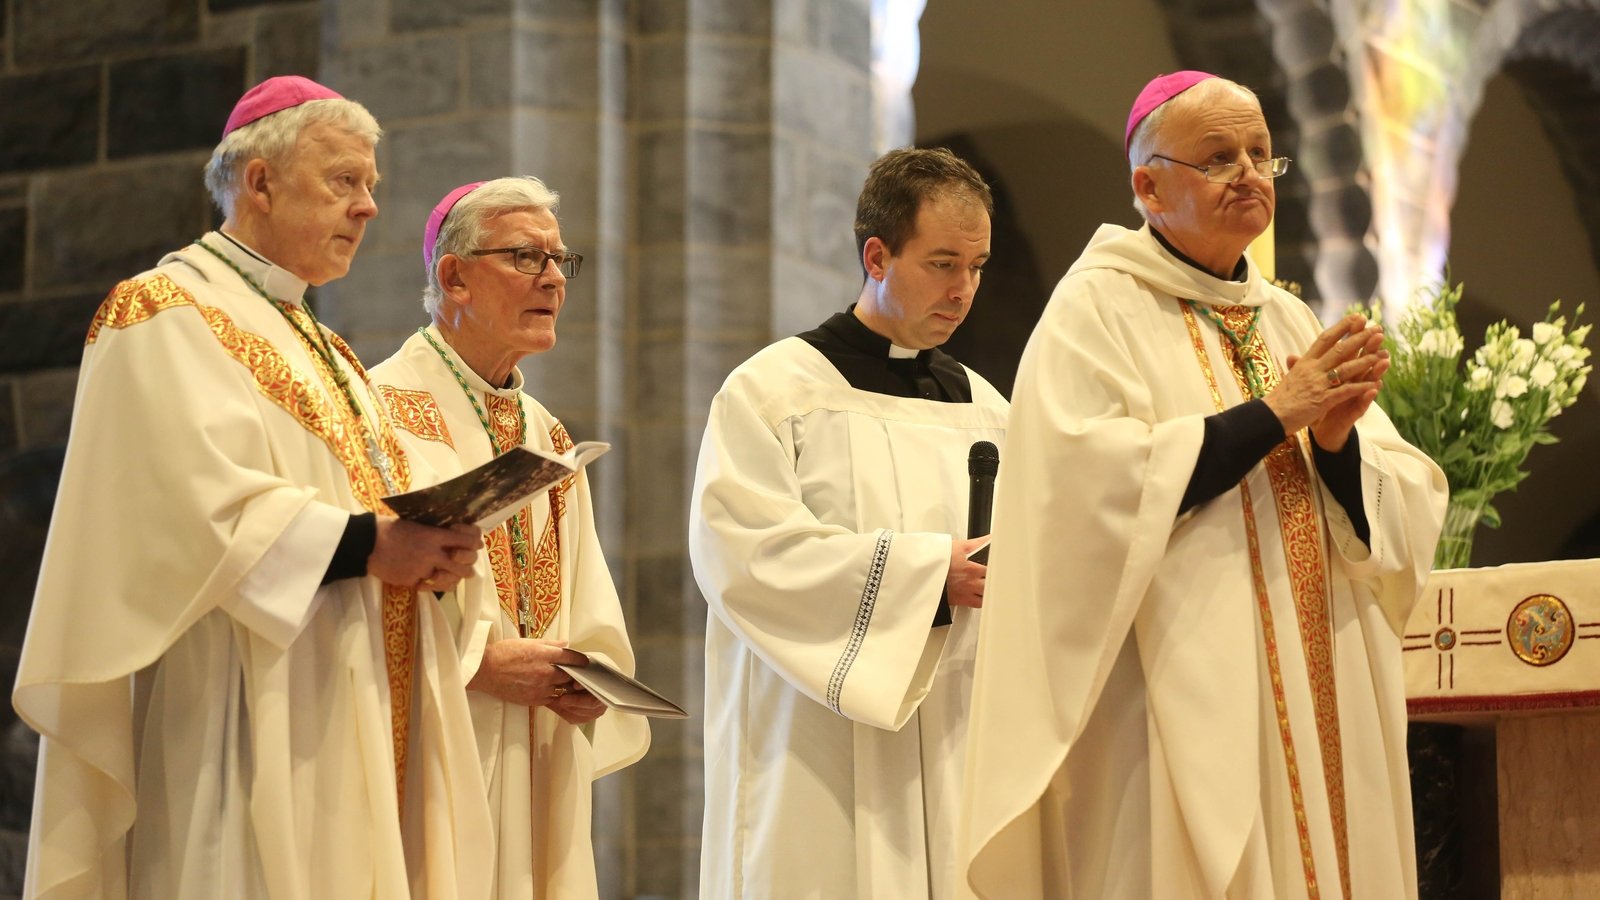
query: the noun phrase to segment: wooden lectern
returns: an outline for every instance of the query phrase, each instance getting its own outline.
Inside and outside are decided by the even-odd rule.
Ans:
[[[1600,898],[1600,559],[1509,565],[1494,568],[1435,571],[1405,630],[1403,648],[1409,714],[1414,722],[1444,722],[1467,725],[1492,745],[1496,799],[1491,813],[1498,819],[1498,837],[1479,840],[1485,850],[1498,846],[1501,898]],[[1490,815],[1473,817],[1481,829]]]

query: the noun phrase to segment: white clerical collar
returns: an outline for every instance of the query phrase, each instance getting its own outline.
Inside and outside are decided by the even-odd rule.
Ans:
[[[892,359],[903,359],[914,358],[918,356],[919,351],[912,349],[901,347],[890,342],[888,356]]]
[[[519,367],[513,366],[509,385],[502,387],[492,386],[463,360],[436,325],[430,324],[425,328],[435,343],[441,348],[472,390],[486,392],[508,398],[517,398],[524,386],[524,377]],[[428,353],[435,353],[430,347]]]
[[[224,256],[265,291],[273,299],[302,305],[308,283],[284,269],[274,264],[236,237],[219,231],[209,233],[201,239],[208,247]]]

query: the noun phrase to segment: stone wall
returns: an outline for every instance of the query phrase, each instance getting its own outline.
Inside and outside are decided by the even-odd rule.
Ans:
[[[57,444],[65,439],[77,363],[86,326],[99,302],[116,281],[153,265],[162,254],[195,238],[214,218],[199,173],[234,101],[249,84],[274,74],[316,74],[319,3],[235,0],[90,0],[72,4],[70,14],[52,0],[18,0],[5,6],[0,28],[5,53],[0,58],[0,452]]]

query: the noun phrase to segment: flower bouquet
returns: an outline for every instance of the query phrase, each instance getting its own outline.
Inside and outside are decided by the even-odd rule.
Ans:
[[[1547,429],[1549,421],[1575,402],[1587,381],[1590,351],[1584,344],[1592,326],[1586,324],[1568,331],[1566,317],[1559,315],[1559,301],[1550,305],[1544,321],[1533,324],[1529,338],[1504,320],[1487,327],[1483,343],[1463,367],[1464,342],[1455,318],[1463,287],[1446,285],[1432,290],[1428,300],[1410,306],[1384,340],[1392,362],[1377,400],[1403,437],[1438,462],[1448,478],[1451,497],[1434,561],[1435,569],[1468,566],[1474,529],[1479,522],[1497,528],[1501,517],[1490,501],[1498,493],[1515,488],[1528,473],[1521,467],[1533,445],[1557,442]],[[1581,303],[1574,313],[1574,325],[1585,309]],[[1378,308],[1362,312],[1377,319]]]

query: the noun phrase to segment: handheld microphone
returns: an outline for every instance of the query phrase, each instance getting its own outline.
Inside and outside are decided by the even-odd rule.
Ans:
[[[971,446],[968,459],[968,467],[970,482],[967,533],[969,538],[990,534],[994,485],[999,463],[998,447],[990,441],[978,441]],[[986,564],[988,555],[988,546],[971,556],[974,561]]]

